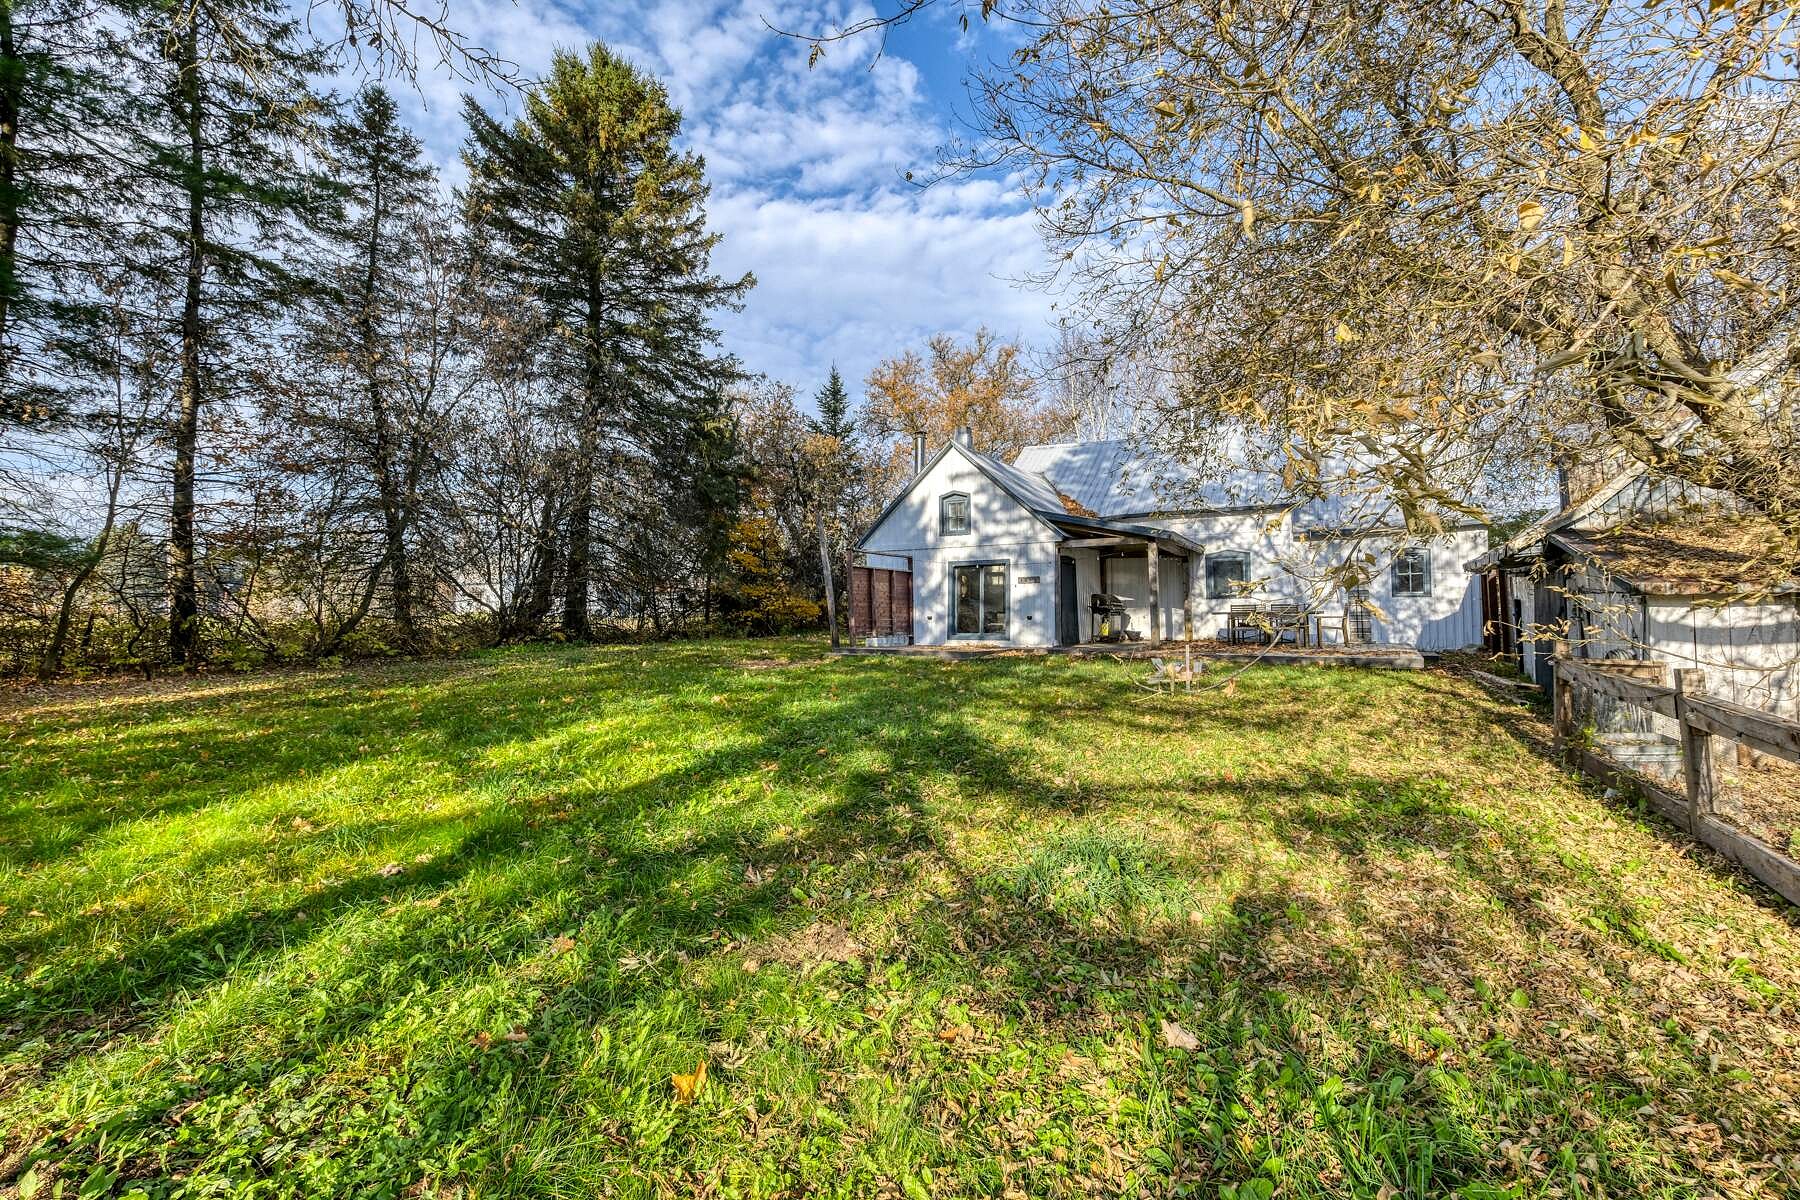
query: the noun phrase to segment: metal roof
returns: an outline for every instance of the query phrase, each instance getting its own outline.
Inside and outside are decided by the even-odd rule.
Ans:
[[[1119,439],[1026,446],[1013,464],[1020,471],[1038,475],[1100,517],[1145,516],[1162,512],[1208,511],[1281,506],[1289,502],[1279,473],[1257,463],[1245,440],[1233,437],[1218,447],[1208,470],[1158,455],[1141,451]]]

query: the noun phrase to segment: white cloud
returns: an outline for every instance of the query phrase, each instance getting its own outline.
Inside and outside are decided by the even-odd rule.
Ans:
[[[726,321],[727,335],[748,366],[797,383],[822,376],[824,365],[836,360],[848,379],[860,383],[874,363],[943,329],[966,334],[981,325],[1029,340],[1040,338],[1050,317],[1050,297],[1010,283],[1041,268],[1043,259],[1034,222],[1029,212],[998,212],[984,205],[962,206],[951,196],[939,201],[928,191],[842,199],[774,198],[755,191],[716,194],[711,219],[726,238],[717,256],[725,271],[755,270],[760,281],[743,312]]]
[[[721,275],[753,271],[759,280],[742,313],[722,316],[726,345],[750,369],[788,380],[810,393],[833,360],[857,383],[874,363],[940,330],[967,332],[982,324],[1033,342],[1045,336],[1051,300],[1007,282],[1039,271],[1045,262],[1031,215],[1009,181],[965,179],[922,190],[904,182],[905,172],[928,173],[950,131],[950,113],[935,108],[918,65],[869,40],[832,44],[818,66],[808,69],[806,43],[770,32],[836,29],[872,14],[869,3],[828,0],[597,0],[583,13],[538,0],[466,0],[454,6],[458,25],[473,40],[516,62],[527,77],[546,70],[554,47],[578,48],[596,36],[665,82],[686,116],[684,141],[705,157],[715,187],[709,224],[725,238],[715,257]],[[453,184],[460,180],[460,93],[469,86],[440,71],[422,78],[415,121]],[[953,55],[956,38],[930,42]]]

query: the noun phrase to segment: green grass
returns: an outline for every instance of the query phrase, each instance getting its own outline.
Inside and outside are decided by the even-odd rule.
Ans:
[[[1542,757],[1538,715],[1450,675],[1258,668],[1229,689],[1156,697],[1132,685],[1141,667],[1102,661],[829,659],[811,642],[736,642],[645,648],[510,650],[447,663],[22,692],[9,702],[0,765],[0,1195],[543,1196],[1669,1196],[1790,1192],[1800,1186],[1800,929],[1793,914],[1678,837],[1606,802]],[[670,1077],[707,1062],[694,1103],[677,1105]]]

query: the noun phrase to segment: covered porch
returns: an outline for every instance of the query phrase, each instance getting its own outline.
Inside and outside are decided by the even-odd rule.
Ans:
[[[1057,645],[1065,647],[1093,644],[1158,646],[1169,640],[1190,640],[1197,637],[1194,604],[1199,592],[1204,547],[1176,532],[1147,529],[1124,531],[1075,527],[1064,530],[1070,535],[1058,544]]]

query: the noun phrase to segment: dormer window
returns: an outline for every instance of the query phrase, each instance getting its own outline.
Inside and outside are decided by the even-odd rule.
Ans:
[[[949,493],[942,497],[940,504],[940,531],[941,535],[964,534],[970,532],[970,507],[969,496],[964,493]]]

